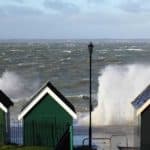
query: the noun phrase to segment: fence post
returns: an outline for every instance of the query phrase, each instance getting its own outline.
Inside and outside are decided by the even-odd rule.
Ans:
[[[5,113],[5,133],[6,131],[5,136],[5,141],[6,143],[4,144],[9,144],[10,142],[10,113],[9,109],[6,115]]]
[[[71,124],[69,127],[70,142],[70,150],[73,150],[73,129]]]

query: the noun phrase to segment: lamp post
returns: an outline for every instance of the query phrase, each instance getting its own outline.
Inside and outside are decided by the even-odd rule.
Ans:
[[[92,126],[91,128],[92,120],[91,116],[92,108],[92,57],[93,47],[94,47],[91,41],[88,46],[89,54],[89,149],[92,150]]]

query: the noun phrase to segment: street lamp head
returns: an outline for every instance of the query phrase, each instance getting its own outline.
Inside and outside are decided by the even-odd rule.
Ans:
[[[90,42],[88,46],[89,52],[91,54],[92,54],[94,46],[92,42]]]

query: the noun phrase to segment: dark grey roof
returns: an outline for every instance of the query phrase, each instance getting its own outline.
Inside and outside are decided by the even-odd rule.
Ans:
[[[49,80],[38,92],[34,95],[30,101],[26,103],[26,104],[23,108],[22,110],[24,110],[34,99],[45,87],[49,87],[63,102],[74,112],[76,113],[74,106],[58,91]]]
[[[48,82],[47,85],[61,100],[69,107],[71,107],[69,108],[73,110],[71,111],[74,111],[76,113],[74,106],[59,92],[52,84],[53,83]]]
[[[150,85],[136,98],[132,103],[132,105],[137,109],[141,107],[149,98],[150,100]]]
[[[8,108],[13,105],[13,102],[10,100],[8,96],[6,96],[0,89],[0,102],[7,108]]]

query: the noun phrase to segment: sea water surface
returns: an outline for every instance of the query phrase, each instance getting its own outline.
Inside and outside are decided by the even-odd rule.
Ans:
[[[122,141],[126,136],[130,136],[132,146],[134,142],[134,126],[138,124],[137,120],[134,114],[134,110],[130,102],[150,83],[150,40],[121,40],[117,40],[0,40],[0,88],[15,102],[15,106],[12,111],[11,119],[15,121],[21,108],[44,83],[48,80],[54,84],[58,89],[64,95],[70,100],[75,107],[78,114],[78,119],[74,121],[75,131],[75,139],[74,143],[77,145],[84,139],[82,138],[88,136],[88,111],[89,97],[88,99],[89,91],[89,61],[88,42],[93,41],[94,47],[92,58],[92,94],[93,110],[92,115],[93,135],[98,138],[103,137],[110,137],[114,134],[123,134]],[[78,133],[82,128],[82,135]]]

